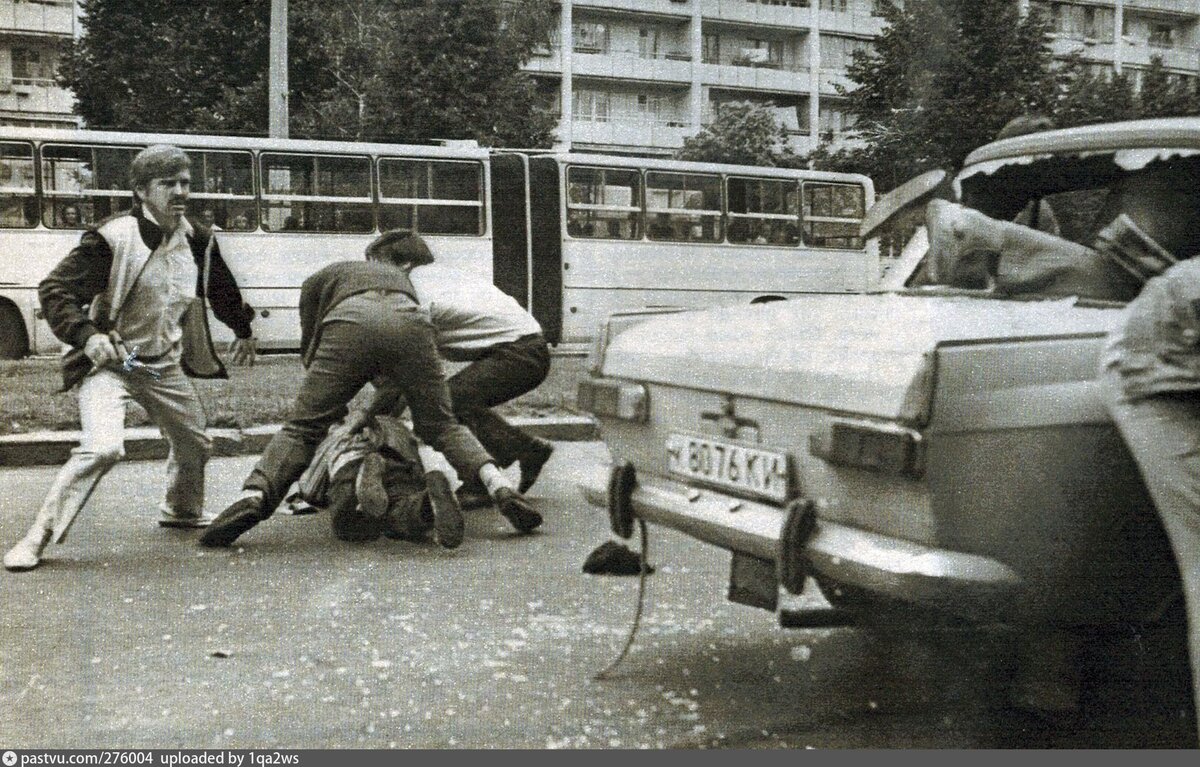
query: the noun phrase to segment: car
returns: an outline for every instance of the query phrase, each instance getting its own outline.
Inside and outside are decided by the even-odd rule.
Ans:
[[[1143,627],[1183,619],[1179,569],[1136,465],[1107,414],[1095,381],[1105,337],[1121,320],[1121,302],[930,285],[926,232],[920,230],[884,280],[894,289],[859,295],[808,295],[776,303],[664,314],[618,314],[598,334],[587,377],[579,382],[579,404],[597,417],[612,463],[594,466],[581,486],[588,501],[607,510],[614,533],[629,538],[636,520],[673,529],[731,552],[729,600],[779,611],[781,592],[799,593],[815,583],[835,611],[789,614],[793,624],[864,623],[899,616],[1040,629]],[[1061,235],[1085,244],[1096,233],[1108,190],[1131,172],[1159,163],[1179,163],[1200,152],[1200,118],[1172,118],[1052,130],[1000,140],[974,150],[958,171],[917,186],[923,194],[938,189],[970,208],[1008,219],[1049,204]],[[876,204],[891,213],[903,206],[885,196]]]

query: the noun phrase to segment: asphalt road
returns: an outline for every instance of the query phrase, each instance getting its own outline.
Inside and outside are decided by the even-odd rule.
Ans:
[[[1,573],[0,747],[252,748],[395,747],[820,747],[1191,746],[1194,732],[1174,721],[1145,724],[1127,717],[1049,727],[1002,711],[1007,650],[992,634],[951,630],[881,636],[848,629],[809,631],[780,630],[773,614],[724,601],[729,555],[667,531],[652,529],[647,601],[638,642],[611,680],[593,681],[621,648],[634,614],[637,578],[584,576],[579,567],[592,548],[610,538],[603,514],[585,505],[573,484],[584,462],[604,457],[601,444],[562,444],[533,493],[548,518],[541,534],[518,538],[493,511],[468,512],[467,541],[456,551],[387,540],[359,546],[333,540],[324,515],[275,517],[252,531],[230,550],[201,550],[190,532],[159,529],[154,522],[163,469],[162,462],[123,463],[101,484],[64,545],[51,547],[44,567],[29,573]],[[21,535],[54,474],[50,468],[0,470],[0,540],[8,546]],[[254,458],[214,459],[209,477],[210,507],[219,509],[231,500]]]

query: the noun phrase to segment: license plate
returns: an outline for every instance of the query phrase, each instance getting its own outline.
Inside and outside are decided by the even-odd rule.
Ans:
[[[746,496],[782,503],[788,500],[791,491],[789,457],[786,453],[688,434],[670,434],[666,446],[669,472],[678,476]]]

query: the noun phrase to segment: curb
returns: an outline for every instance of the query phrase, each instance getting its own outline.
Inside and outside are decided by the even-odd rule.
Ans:
[[[0,436],[0,467],[24,467],[62,464],[67,460],[72,449],[79,444],[81,431],[41,431],[22,434]],[[553,416],[549,417],[516,417],[507,419],[509,423],[534,436],[555,441],[586,441],[598,439],[598,429],[594,420],[585,416]],[[239,429],[208,429],[213,440],[213,457],[260,454],[281,426],[277,424]],[[126,460],[154,460],[167,458],[168,444],[156,427],[126,428],[124,446]]]

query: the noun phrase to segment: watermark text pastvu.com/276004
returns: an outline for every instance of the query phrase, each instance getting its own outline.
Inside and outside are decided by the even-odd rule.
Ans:
[[[68,766],[79,765],[144,765],[158,767],[186,767],[210,765],[223,765],[229,767],[267,767],[273,765],[300,765],[300,754],[276,751],[264,751],[215,749],[211,750],[102,750],[60,751],[56,750],[15,752],[10,750],[4,752],[0,757],[3,767],[26,767],[58,765]]]

